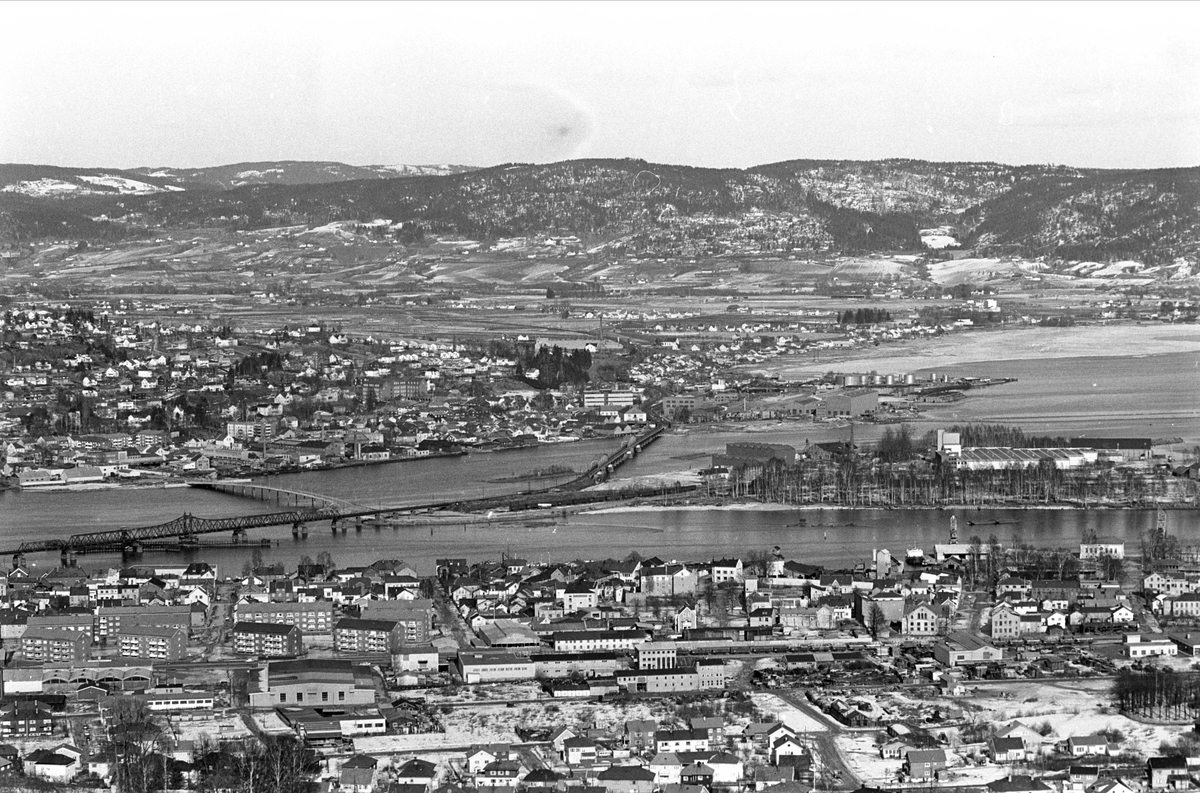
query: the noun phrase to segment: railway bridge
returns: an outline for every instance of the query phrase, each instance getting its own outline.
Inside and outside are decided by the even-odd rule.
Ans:
[[[580,490],[605,478],[663,434],[669,424],[656,424],[639,436],[631,436],[621,448],[592,462],[587,471],[576,480],[564,486],[497,498],[459,500],[386,507],[367,507],[344,499],[308,492],[272,487],[242,480],[209,480],[190,482],[190,486],[276,504],[289,508],[280,511],[227,518],[202,518],[187,513],[173,520],[157,525],[75,534],[68,537],[21,543],[18,547],[0,550],[0,555],[11,555],[14,567],[23,564],[27,554],[59,552],[64,565],[73,564],[76,555],[99,552],[139,553],[144,547],[175,538],[181,546],[199,545],[197,538],[202,535],[229,532],[236,543],[244,540],[248,529],[291,524],[294,537],[307,536],[309,523],[329,520],[331,531],[345,531],[348,521],[354,521],[356,530],[362,531],[364,518],[388,515],[426,513],[447,510],[468,511],[506,506],[512,509],[526,509],[551,503],[566,505],[588,500]],[[383,525],[377,521],[373,527],[379,529]]]

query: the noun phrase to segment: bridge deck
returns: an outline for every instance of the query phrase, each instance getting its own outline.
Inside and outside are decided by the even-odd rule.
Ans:
[[[252,493],[286,495],[298,501],[309,500],[312,506],[277,512],[228,518],[202,518],[187,514],[166,523],[150,526],[76,534],[65,538],[23,543],[17,548],[0,551],[9,555],[59,551],[63,554],[134,547],[144,542],[175,537],[188,537],[221,532],[242,532],[248,529],[325,520],[337,520],[398,512],[485,509],[492,508],[508,498],[515,508],[527,508],[531,499],[546,499],[551,491],[557,491],[562,504],[577,503],[580,495],[577,491],[595,482],[595,477],[606,475],[610,466],[614,468],[633,457],[636,452],[661,437],[667,426],[657,425],[641,436],[633,436],[618,450],[608,455],[573,482],[556,488],[548,488],[500,498],[470,499],[421,504],[371,508],[333,497],[242,482],[201,481],[188,483],[194,487],[253,497]]]

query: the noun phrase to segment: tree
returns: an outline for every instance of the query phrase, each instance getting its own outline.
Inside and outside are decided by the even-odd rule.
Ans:
[[[988,588],[993,590],[999,579],[1000,574],[1005,565],[1004,550],[997,536],[993,532],[988,539]]]
[[[872,602],[867,613],[867,627],[869,628],[872,638],[878,638],[878,634],[886,624],[886,617],[880,605],[876,602]]]
[[[224,791],[230,793],[309,793],[315,789],[314,776],[319,767],[312,752],[293,736],[267,736],[260,740],[250,740],[242,744],[228,744],[218,749],[208,743],[203,754],[196,752],[196,763],[201,776],[200,789],[206,791]]]
[[[1125,578],[1125,567],[1123,558],[1107,554],[1099,558],[1099,571],[1104,578],[1111,581],[1123,582]]]
[[[327,573],[335,568],[334,560],[328,551],[321,551],[317,557],[317,564],[320,565]]]
[[[263,556],[260,548],[254,548],[252,552],[251,562],[253,570],[259,570],[263,565]]]
[[[107,712],[108,735],[113,747],[116,764],[114,774],[117,790],[121,793],[150,793],[163,789],[165,781],[166,743],[162,729],[152,715],[143,699],[132,697],[118,697],[112,699]]]

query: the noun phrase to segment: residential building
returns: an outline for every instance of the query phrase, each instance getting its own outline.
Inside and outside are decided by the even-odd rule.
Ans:
[[[140,605],[138,606],[101,606],[97,608],[95,622],[95,635],[97,639],[120,635],[124,629],[135,627],[181,627],[187,634],[195,621],[192,606],[156,605]]]
[[[84,660],[90,658],[91,641],[87,633],[43,628],[30,628],[21,636],[21,650],[24,660],[34,663],[67,663]]]
[[[1183,789],[1190,787],[1192,773],[1187,758],[1182,756],[1160,757],[1150,757],[1147,761],[1147,775],[1150,788],[1154,790]]]
[[[363,619],[392,621],[397,623],[400,629],[399,640],[403,645],[426,645],[432,640],[434,610],[432,602],[424,598],[412,600],[395,600],[369,601],[362,606],[360,615]]]
[[[263,658],[277,657],[281,658],[296,657],[303,653],[303,642],[301,629],[293,624],[284,623],[246,622],[237,622],[233,627],[232,632],[235,654],[253,655]]]
[[[336,652],[350,654],[392,654],[400,649],[402,642],[402,626],[397,622],[382,620],[343,618],[334,627],[334,643]]]
[[[905,770],[910,778],[919,779],[926,779],[936,776],[938,772],[947,767],[948,763],[945,749],[909,749],[905,757]]]
[[[235,620],[239,622],[258,622],[296,625],[303,633],[330,633],[333,628],[333,604],[328,601],[304,602],[239,603],[235,608]]]
[[[1066,742],[1067,753],[1074,757],[1096,755],[1108,755],[1108,740],[1102,735],[1091,735],[1089,736],[1073,736],[1068,738]]]
[[[187,629],[177,626],[158,627],[135,625],[122,628],[118,636],[118,654],[122,656],[143,658],[158,661],[174,662],[184,658],[187,646]]]
[[[0,706],[0,737],[50,735],[53,731],[53,720],[50,710],[40,702],[20,700]]]

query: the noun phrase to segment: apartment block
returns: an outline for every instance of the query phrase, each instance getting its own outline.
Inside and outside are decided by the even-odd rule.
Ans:
[[[336,652],[351,654],[368,654],[383,653],[390,654],[398,651],[402,644],[403,628],[399,623],[387,620],[360,619],[344,618],[337,623],[334,630],[334,641]]]
[[[295,657],[304,653],[301,629],[293,624],[284,624],[249,622],[237,622],[233,628],[234,652],[239,654],[254,655],[261,657]]]
[[[187,630],[178,626],[155,627],[151,626],[134,625],[123,629],[118,636],[118,652],[120,656],[150,659],[156,661],[174,662],[183,658],[186,652],[188,635]]]
[[[333,604],[328,601],[314,601],[316,602],[243,603],[236,606],[234,619],[238,622],[254,622],[296,625],[303,633],[330,633],[333,628]]]
[[[89,659],[91,640],[85,632],[40,628],[29,628],[21,638],[22,657],[27,661],[35,663],[67,663]]]

